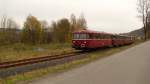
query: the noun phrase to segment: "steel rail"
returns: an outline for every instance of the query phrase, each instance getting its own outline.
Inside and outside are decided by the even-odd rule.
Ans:
[[[80,53],[82,52],[76,52],[78,53],[74,52],[71,52],[73,53],[63,54],[50,56],[46,56],[34,58],[25,59],[13,61],[3,62],[0,63],[0,69],[4,69],[8,68],[15,67],[23,65],[32,64],[41,62],[54,60],[59,59],[60,59],[73,56],[78,55],[82,54]]]

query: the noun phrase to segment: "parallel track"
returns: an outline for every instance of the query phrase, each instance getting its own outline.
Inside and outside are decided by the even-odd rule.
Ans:
[[[8,68],[15,67],[23,65],[32,64],[41,62],[54,60],[57,59],[65,58],[73,56],[78,55],[85,53],[86,52],[73,52],[71,53],[58,55],[48,56],[39,57],[35,58],[26,59],[13,61],[4,62],[0,63],[0,69],[4,69]]]

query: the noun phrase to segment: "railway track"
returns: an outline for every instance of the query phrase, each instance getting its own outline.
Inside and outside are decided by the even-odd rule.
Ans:
[[[54,60],[59,59],[65,58],[78,55],[83,54],[86,52],[78,51],[80,52],[75,52],[64,54],[50,56],[46,56],[34,58],[19,60],[14,61],[4,62],[0,63],[0,69],[4,69],[14,67],[20,66],[24,65],[37,63],[41,62]]]

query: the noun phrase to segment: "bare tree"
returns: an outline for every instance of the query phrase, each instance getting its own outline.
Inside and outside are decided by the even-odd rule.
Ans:
[[[18,24],[13,20],[14,19],[9,18],[5,15],[1,17],[0,22],[1,20],[0,25],[1,30],[0,33],[0,44],[6,44],[20,42],[20,35],[18,27],[19,28]]]
[[[86,20],[84,16],[84,14],[81,14],[79,17],[78,21],[77,19],[77,27],[80,29],[78,30],[87,29],[87,24]]]
[[[71,41],[71,37],[70,26],[71,28],[69,20],[67,18],[63,18],[57,21],[58,22],[53,22],[51,26],[53,29],[53,42],[62,42],[62,43],[66,42],[70,42]]]
[[[8,19],[6,15],[3,15],[1,18],[1,22],[0,27],[2,28],[6,28],[7,22]]]
[[[150,0],[138,0],[138,11],[140,15],[139,15],[141,18],[143,23],[145,36],[145,40],[147,40],[148,32],[147,33],[148,27],[148,18],[149,14],[148,16],[150,9]]]
[[[5,15],[3,16],[2,16],[0,21],[1,23],[0,24],[0,28],[18,28],[19,26],[18,25],[13,19],[9,18]]]
[[[41,37],[43,30],[42,30],[40,21],[35,17],[31,15],[30,15],[26,18],[26,22],[25,20],[24,25],[22,33],[22,42],[26,43],[30,43],[35,44],[41,43]]]
[[[41,26],[43,29],[47,29],[49,26],[47,21],[43,20],[44,21],[40,21],[41,25]]]
[[[19,26],[13,19],[9,18],[7,21],[6,29],[7,28],[12,28],[16,29],[20,27]]]
[[[73,14],[71,14],[70,19],[71,28],[71,32],[75,31],[77,28],[77,23],[76,16]]]

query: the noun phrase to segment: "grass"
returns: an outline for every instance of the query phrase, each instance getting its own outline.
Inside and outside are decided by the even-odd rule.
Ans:
[[[65,64],[59,65],[53,67],[49,67],[44,69],[41,69],[25,73],[9,77],[4,79],[0,79],[0,83],[3,84],[14,84],[18,83],[23,82],[23,84],[26,84],[26,82],[37,78],[45,76],[45,75],[54,73],[66,71],[72,69],[81,65],[89,63],[94,61],[95,60],[110,56],[113,54],[117,53],[129,48],[134,46],[142,42],[139,42],[131,45],[119,47],[105,49],[89,53],[87,58],[85,58],[80,60],[76,60]]]
[[[35,57],[44,56],[49,55],[60,54],[68,52],[72,52],[73,50],[70,46],[70,44],[69,43],[63,44],[58,43],[52,44],[35,45],[27,45],[19,43],[11,45],[0,46],[0,62],[9,61],[23,59]]]

